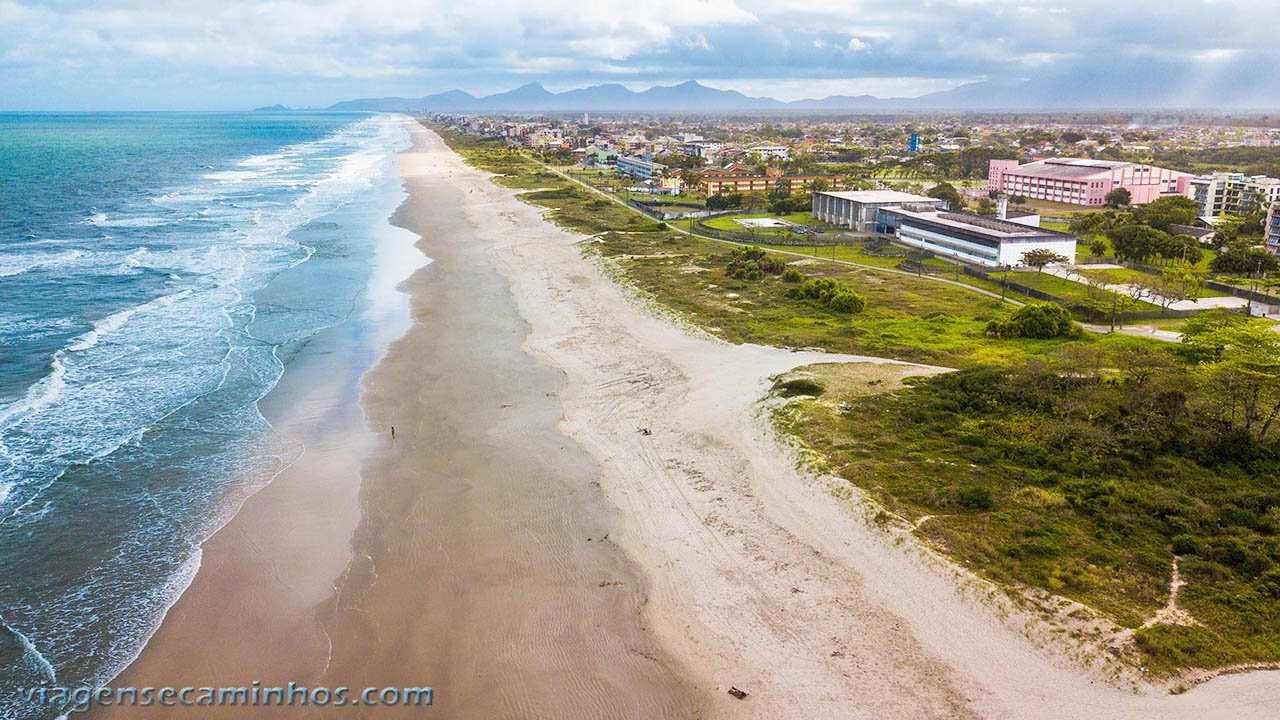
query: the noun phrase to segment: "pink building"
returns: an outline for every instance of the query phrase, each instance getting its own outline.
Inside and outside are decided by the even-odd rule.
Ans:
[[[1071,158],[1051,158],[1021,165],[1016,160],[991,160],[989,170],[989,188],[1006,194],[1035,199],[1087,206],[1102,206],[1109,192],[1119,186],[1130,190],[1132,204],[1144,204],[1164,196],[1186,194],[1193,175],[1154,166],[1133,163]]]

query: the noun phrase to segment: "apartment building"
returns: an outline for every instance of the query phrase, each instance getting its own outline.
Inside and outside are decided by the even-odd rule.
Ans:
[[[1199,207],[1199,216],[1203,218],[1215,218],[1225,215],[1236,215],[1254,201],[1267,208],[1280,199],[1280,179],[1263,176],[1246,176],[1241,173],[1221,172],[1191,179],[1187,194]]]

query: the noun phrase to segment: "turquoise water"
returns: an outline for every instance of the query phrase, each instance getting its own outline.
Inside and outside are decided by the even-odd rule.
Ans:
[[[103,684],[130,662],[194,573],[200,543],[227,519],[247,494],[294,459],[300,448],[273,433],[258,405],[315,333],[349,320],[374,272],[379,235],[403,194],[394,155],[409,144],[399,119],[382,116],[294,114],[108,114],[104,115],[0,115],[0,717],[45,717],[49,709],[21,708],[14,690],[42,683],[72,686]]]

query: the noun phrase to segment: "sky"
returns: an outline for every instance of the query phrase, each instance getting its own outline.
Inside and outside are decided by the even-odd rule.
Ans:
[[[1136,82],[1177,82],[1206,103],[1237,76],[1260,86],[1280,86],[1271,69],[1280,67],[1280,0],[449,0],[0,0],[0,110],[241,109],[278,103],[312,108],[355,97],[416,96],[457,88],[483,95],[537,80],[553,91],[615,81],[635,89],[696,79],[710,86],[786,100],[842,94],[912,97],[981,80],[1047,77],[1070,88],[1118,73]]]

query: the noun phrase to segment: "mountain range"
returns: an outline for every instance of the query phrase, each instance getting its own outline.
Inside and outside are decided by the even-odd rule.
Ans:
[[[585,111],[606,112],[761,112],[795,110],[814,111],[872,111],[943,107],[946,93],[936,93],[918,98],[883,99],[868,95],[841,96],[786,102],[766,97],[751,97],[737,91],[715,89],[692,80],[672,86],[655,86],[642,91],[634,91],[620,84],[602,84],[553,94],[536,81],[508,91],[481,97],[457,89],[418,98],[391,97],[358,99],[336,103],[327,110],[348,111],[577,112]]]
[[[1180,77],[1147,72],[1136,74],[1113,72],[1079,78],[1077,74],[1041,77],[1034,80],[1019,78],[986,80],[912,98],[881,98],[869,95],[840,95],[786,102],[767,97],[751,97],[737,91],[714,89],[692,80],[671,86],[656,86],[637,92],[619,84],[604,84],[553,93],[536,81],[502,93],[479,97],[458,89],[417,98],[392,97],[356,99],[337,103],[326,109],[347,111],[512,112],[604,112],[671,113],[782,112],[786,111],[865,113],[911,111],[1167,109],[1255,109],[1280,106],[1280,95],[1273,86],[1241,79],[1209,85],[1213,93],[1189,91]]]

